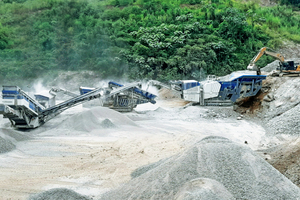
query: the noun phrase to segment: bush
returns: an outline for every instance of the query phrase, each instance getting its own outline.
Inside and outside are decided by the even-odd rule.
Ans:
[[[281,39],[274,39],[270,40],[267,44],[267,46],[273,49],[278,49],[276,48],[282,47],[280,46],[284,44],[283,43]]]

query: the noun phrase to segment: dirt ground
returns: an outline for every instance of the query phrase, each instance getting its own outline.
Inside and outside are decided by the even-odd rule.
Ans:
[[[292,141],[286,142],[287,143],[278,146],[278,147],[265,150],[266,151],[260,151],[268,162],[275,168],[288,178],[295,184],[299,187],[300,187],[300,178],[299,180],[300,172],[300,162],[300,151],[299,144],[300,146],[300,141],[298,137],[294,137],[296,138]]]

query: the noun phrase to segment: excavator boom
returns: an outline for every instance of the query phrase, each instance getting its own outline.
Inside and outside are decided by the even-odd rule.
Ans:
[[[264,54],[269,55],[277,59],[282,63],[286,62],[285,61],[284,57],[279,53],[271,52],[272,51],[267,51],[267,47],[262,47],[264,48],[261,48],[257,55],[251,60],[249,65],[247,67],[248,71],[249,70],[257,71],[257,74],[260,75],[260,71],[259,67],[257,67],[255,63],[261,58]]]

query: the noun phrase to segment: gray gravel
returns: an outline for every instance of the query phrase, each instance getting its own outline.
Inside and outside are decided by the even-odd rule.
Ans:
[[[294,135],[300,133],[299,128],[300,92],[300,77],[268,77],[265,83],[266,86],[270,87],[270,88],[262,103],[262,110],[258,113],[258,117],[262,119],[263,124],[268,130],[272,134],[285,134]]]
[[[0,136],[4,137],[8,137],[13,141],[17,142],[24,141],[31,139],[30,133],[27,132],[23,132],[17,131],[13,129],[4,128],[0,128]]]
[[[219,199],[217,200],[235,199],[232,195],[221,183],[211,179],[205,178],[199,178],[190,181],[185,184],[177,193],[177,194],[175,198],[177,200],[192,200],[196,199],[203,200],[214,200]]]
[[[104,107],[94,107],[90,109],[76,114],[67,119],[57,126],[60,128],[71,130],[81,131],[86,132],[90,132],[96,129],[103,128],[103,129],[108,128],[120,128],[124,125],[135,126],[137,126],[133,121],[124,115],[118,112],[108,108]]]
[[[268,119],[270,119],[280,115],[284,113],[298,105],[300,102],[300,94],[299,96],[300,88],[300,78],[298,77],[278,77],[274,78],[269,78],[269,80],[273,82],[272,84],[272,88],[267,96],[268,98],[267,102],[265,97],[265,99],[262,105],[263,105],[264,109],[264,117]]]
[[[18,132],[12,129],[0,128],[0,153],[6,153],[11,151],[15,149],[18,142],[24,141],[30,139],[30,136],[26,135],[26,133]]]
[[[77,193],[72,190],[63,188],[56,188],[34,195],[33,195],[27,199],[30,200],[91,200],[91,198],[81,195]]]
[[[279,68],[279,60],[277,60],[273,61],[272,63],[270,63],[264,67],[262,69],[261,67],[261,72],[270,72],[277,69],[278,66]]]
[[[283,113],[282,115],[275,117],[272,119],[268,121],[267,125],[273,134],[282,134],[297,135],[299,134],[300,126],[299,120],[300,120],[299,114],[300,112],[300,104],[295,107]]]
[[[2,138],[1,136],[0,138],[0,153],[4,153],[14,150],[16,147],[10,140]]]
[[[117,189],[104,194],[101,199],[191,199],[200,197],[204,199],[255,199],[259,200],[274,199],[300,199],[300,189],[245,145],[238,145],[225,138],[219,137],[206,137],[194,146],[183,153],[177,155],[150,166],[145,170],[138,169],[134,174],[139,174],[130,181]]]

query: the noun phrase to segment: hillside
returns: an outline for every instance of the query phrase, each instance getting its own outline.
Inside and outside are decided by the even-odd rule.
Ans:
[[[263,45],[276,49],[283,45],[285,41],[300,43],[299,14],[299,7],[293,5],[298,1],[286,1],[279,2],[274,6],[266,6],[262,7],[256,2],[249,1],[213,0],[179,0],[175,1],[159,0],[110,0],[100,1],[92,0],[88,1],[78,0],[2,0],[0,4],[0,79],[7,84],[17,81],[31,80],[41,76],[51,79],[62,71],[71,71],[92,70],[100,77],[120,77],[132,79],[151,79],[166,80],[184,78],[193,78],[200,79],[209,74],[224,75],[236,70],[244,69],[252,58]],[[257,64],[263,66],[272,61],[270,57],[263,57]]]

